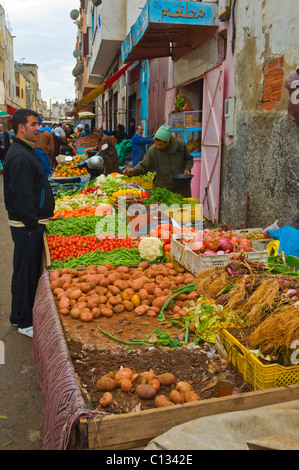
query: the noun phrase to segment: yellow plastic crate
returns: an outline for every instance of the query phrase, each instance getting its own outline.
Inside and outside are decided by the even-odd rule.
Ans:
[[[202,208],[201,204],[198,204],[191,206],[186,199],[186,206],[181,208],[173,208],[165,210],[165,213],[175,220],[177,223],[181,224],[185,223],[198,221],[203,220]]]
[[[294,385],[299,383],[299,366],[297,365],[286,367],[276,364],[264,365],[244,346],[230,333],[224,328],[220,328],[218,332],[220,341],[228,355],[228,359],[231,364],[237,368],[244,380],[246,382],[251,386],[253,390],[263,390],[269,388]]]
[[[146,180],[141,177],[131,177],[129,181],[130,183],[134,183],[140,186],[145,190],[154,189],[155,186],[154,185],[153,180]]]

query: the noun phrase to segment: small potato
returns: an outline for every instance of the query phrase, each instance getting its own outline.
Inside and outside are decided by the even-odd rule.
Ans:
[[[132,388],[133,386],[131,380],[127,378],[123,378],[121,381],[120,386],[121,390],[125,392],[129,392]]]
[[[151,369],[148,371],[142,372],[140,375],[146,379],[147,383],[151,380],[152,380],[157,377],[156,376],[155,372]]]
[[[70,298],[73,299],[77,300],[78,299],[82,296],[82,292],[81,289],[74,289],[70,294]]]
[[[114,306],[120,304],[122,304],[122,300],[123,301],[120,295],[115,295],[117,296],[112,296],[109,300],[110,304]]]
[[[143,262],[142,262],[138,265],[138,269],[139,268],[143,270],[145,270],[149,267],[149,263],[145,261]]]
[[[101,315],[108,318],[113,316],[113,310],[110,308],[108,308],[104,306],[100,308],[101,312]]]
[[[126,368],[126,367],[117,371],[114,378],[117,386],[120,387],[122,379],[131,379],[133,375],[133,371],[129,368]]]
[[[103,287],[108,287],[110,284],[110,280],[107,278],[103,278],[100,282],[100,286]]]
[[[101,310],[98,308],[93,308],[91,312],[92,314],[94,319],[96,319],[100,317],[101,315]]]
[[[150,380],[149,379],[148,384],[153,386],[156,390],[157,391],[159,390],[161,385],[158,379],[156,378],[154,378]]]
[[[170,373],[166,373],[162,374],[157,377],[162,386],[168,386],[174,383],[175,379],[174,375]]]
[[[157,314],[154,310],[150,308],[146,313],[147,316],[152,317],[156,317],[157,315]]]
[[[184,403],[184,395],[177,390],[172,390],[169,395],[169,399],[175,404],[180,404]]]
[[[116,280],[113,285],[118,288],[121,290],[119,291],[125,291],[129,286],[127,282],[123,280],[119,279],[120,280]]]
[[[144,315],[145,315],[146,311],[146,307],[147,307],[146,305],[142,305],[140,306],[136,308],[135,307],[134,313],[139,316]]]
[[[148,291],[146,289],[142,288],[143,289],[140,289],[138,293],[141,300],[146,300],[148,297]]]
[[[114,285],[108,285],[108,290],[114,295],[112,296],[116,296],[116,295],[120,294],[121,291],[119,287],[117,287]]]
[[[168,399],[165,395],[160,395],[156,397],[155,398],[155,405],[157,408],[161,407],[174,406],[174,403]]]
[[[64,315],[68,315],[70,313],[69,310],[70,309],[60,309],[60,314]]]
[[[138,385],[143,385],[147,383],[147,381],[145,377],[144,377],[140,374],[134,374],[131,379],[132,381],[133,387],[136,387]]]
[[[120,266],[116,268],[116,272],[124,273],[128,273],[129,272],[129,268],[126,266]]]
[[[187,403],[200,400],[200,397],[193,391],[186,391],[184,394],[185,398],[185,402]]]
[[[81,312],[80,308],[76,307],[73,307],[70,312],[70,316],[75,319],[79,319],[80,317]]]
[[[135,292],[132,288],[128,288],[122,292],[121,295],[124,301],[125,300],[131,300],[132,296],[136,293]]]
[[[116,382],[112,379],[106,376],[101,378],[97,381],[96,386],[97,390],[102,391],[111,391],[115,389],[116,387]]]
[[[143,287],[147,292],[148,294],[152,294],[154,293],[155,285],[154,283],[146,282],[145,283]]]
[[[93,320],[93,316],[91,310],[88,308],[86,308],[82,310],[80,314],[80,320],[84,322],[89,322]]]
[[[179,381],[176,385],[176,390],[185,392],[188,391],[193,391],[193,388],[190,383],[182,381]]]
[[[113,307],[113,311],[114,313],[118,313],[118,314],[123,312],[125,309],[124,305],[122,304],[118,304]]]
[[[121,279],[121,273],[115,271],[113,272],[112,272],[108,274],[108,278],[111,284],[114,284],[115,281]]]
[[[124,309],[128,311],[132,311],[134,310],[134,306],[132,302],[129,300],[124,300],[123,303]]]
[[[141,302],[140,298],[138,294],[134,294],[131,298],[132,299],[130,299],[134,306],[135,307],[139,307],[141,303]]]
[[[144,385],[137,385],[136,389],[136,393],[137,393],[139,397],[146,399],[151,399],[154,397],[156,393],[156,389],[152,385],[146,384]]]
[[[99,402],[101,406],[105,407],[110,406],[113,404],[113,397],[111,393],[110,392],[106,392],[100,400]]]

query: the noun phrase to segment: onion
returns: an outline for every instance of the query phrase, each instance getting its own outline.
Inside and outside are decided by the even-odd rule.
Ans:
[[[297,296],[299,292],[299,290],[297,289],[288,289],[287,293],[286,294],[288,297],[293,296]]]
[[[231,241],[228,238],[224,237],[220,239],[220,247],[223,251],[232,252],[233,250],[233,245]]]
[[[211,250],[207,250],[202,254],[206,256],[212,255],[216,255],[217,253],[215,251]]]

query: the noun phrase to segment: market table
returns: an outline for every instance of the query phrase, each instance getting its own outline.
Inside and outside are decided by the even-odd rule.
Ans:
[[[226,397],[199,401],[168,408],[148,410],[120,415],[111,415],[95,410],[87,409],[70,357],[62,326],[56,308],[50,285],[49,273],[45,268],[40,279],[34,307],[34,320],[33,357],[36,364],[38,382],[43,392],[45,421],[43,448],[47,450],[63,450],[71,448],[96,449],[131,449],[144,447],[150,440],[175,426],[199,417],[234,411],[251,409],[270,404],[285,402],[299,398],[299,385],[265,390]]]

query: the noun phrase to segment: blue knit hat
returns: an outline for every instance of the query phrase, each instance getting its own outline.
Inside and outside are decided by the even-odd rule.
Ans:
[[[170,126],[165,124],[158,129],[155,135],[155,138],[162,141],[169,142],[171,137],[170,128]]]

